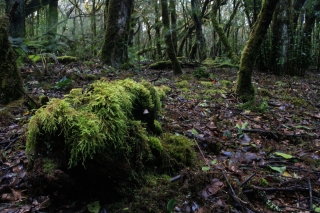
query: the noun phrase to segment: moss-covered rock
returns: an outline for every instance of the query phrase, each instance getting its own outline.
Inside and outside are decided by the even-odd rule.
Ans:
[[[16,58],[15,53],[8,38],[9,36],[8,31],[9,19],[6,15],[0,18],[0,104],[6,104],[10,102],[18,99],[22,97],[23,85],[22,79],[16,62]]]

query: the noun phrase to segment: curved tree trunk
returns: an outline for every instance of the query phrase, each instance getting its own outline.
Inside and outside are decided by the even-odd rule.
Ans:
[[[249,39],[244,49],[241,57],[240,66],[237,79],[236,92],[241,100],[245,102],[252,100],[254,100],[254,95],[255,95],[253,86],[251,81],[254,65],[254,63],[259,52],[260,47],[264,37],[267,32],[267,30],[272,19],[273,13],[279,1],[280,0],[265,0],[263,4],[257,20],[250,34]]]
[[[168,11],[168,5],[167,0],[161,0],[162,16],[162,20],[164,28],[165,36],[165,41],[167,49],[167,54],[171,62],[174,74],[177,75],[182,74],[182,70],[179,62],[177,59],[176,54],[174,50],[174,46],[172,40],[172,34],[170,28],[169,16]]]
[[[108,10],[107,15],[107,23],[104,41],[101,52],[101,60],[106,64],[110,65],[115,68],[120,68],[122,64],[127,63],[128,59],[127,45],[130,27],[130,20],[134,3],[134,0],[109,0]]]

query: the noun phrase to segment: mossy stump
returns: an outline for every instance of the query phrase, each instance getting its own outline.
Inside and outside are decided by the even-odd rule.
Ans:
[[[2,16],[0,19],[0,104],[6,104],[10,102],[18,99],[22,97],[23,83],[16,61],[15,53],[8,38],[9,36],[8,30],[9,20],[8,16]]]
[[[67,189],[77,185],[76,190],[84,191],[88,190],[86,186],[93,190],[92,193],[96,193],[98,187],[103,194],[107,191],[122,191],[122,185],[138,184],[143,180],[143,175],[148,171],[154,171],[154,167],[164,165],[166,161],[173,164],[181,159],[171,155],[176,154],[167,149],[167,145],[162,145],[160,141],[161,126],[156,119],[161,106],[160,98],[158,92],[163,93],[162,88],[156,88],[148,82],[138,83],[129,79],[115,81],[100,80],[90,85],[86,90],[74,89],[63,99],[52,99],[44,106],[37,110],[35,114],[31,119],[28,126],[26,150],[29,160],[29,180],[33,189],[40,188],[46,183],[48,189],[53,188]],[[188,155],[186,160],[170,167],[180,169],[182,165],[190,164],[192,154]],[[190,148],[190,142],[176,143],[177,149]],[[62,176],[62,181],[49,182],[58,178]],[[90,182],[90,187],[84,182]],[[71,180],[64,182],[65,178]],[[169,170],[165,168],[161,171]]]

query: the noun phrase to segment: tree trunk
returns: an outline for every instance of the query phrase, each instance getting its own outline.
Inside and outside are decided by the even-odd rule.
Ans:
[[[109,0],[108,10],[107,15],[107,23],[104,41],[101,52],[101,60],[106,64],[110,65],[115,68],[119,68],[125,63],[127,63],[128,59],[127,45],[130,28],[130,22],[132,11],[134,4],[134,0]]]
[[[175,0],[169,0],[169,5],[171,21],[172,37],[172,41],[174,48],[175,53],[177,54],[177,35],[176,30],[177,26],[177,22],[176,7]]]
[[[195,53],[198,48],[199,54],[199,60],[201,61],[206,59],[206,49],[205,38],[202,31],[202,19],[199,1],[197,0],[191,0],[192,12],[192,17],[195,25],[196,33],[196,40],[194,45],[190,54],[190,58],[193,59],[195,58]]]
[[[223,29],[216,18],[216,13],[213,12],[211,18],[212,24],[220,39],[220,40],[226,49],[227,55],[234,63],[238,63],[239,61],[239,59],[235,52],[233,50],[230,44],[229,43],[228,39],[225,34]]]
[[[165,39],[167,54],[171,62],[174,74],[177,75],[182,74],[182,70],[179,62],[177,59],[176,54],[174,50],[174,46],[172,42],[172,35],[170,27],[169,17],[168,10],[168,5],[167,0],[160,0],[162,12],[162,21],[164,28],[165,35]]]
[[[290,19],[291,9],[292,9],[291,5],[291,1],[285,0],[280,0],[274,13],[272,24],[272,46],[273,50],[271,55],[272,67],[274,74],[279,75],[284,75],[288,73],[289,69],[289,53],[291,32]]]
[[[249,39],[244,49],[241,57],[240,66],[238,73],[237,83],[236,88],[236,92],[241,100],[245,102],[252,100],[254,100],[254,95],[255,95],[253,86],[251,81],[254,65],[255,60],[259,52],[260,47],[264,37],[267,32],[267,30],[272,19],[273,13],[276,7],[279,0],[264,0],[262,7],[256,22],[250,34]]]
[[[11,17],[11,19],[9,27],[9,33],[11,37],[16,38],[24,38],[25,36],[25,2],[24,0],[20,0],[20,4]],[[6,10],[8,14],[12,6],[16,1],[17,0],[6,0]]]
[[[53,36],[55,36],[57,33],[58,14],[58,0],[54,0],[56,1],[52,1],[49,5],[49,9],[47,19],[47,33]]]
[[[156,58],[159,59],[162,57],[161,47],[160,36],[160,30],[161,22],[159,20],[159,15],[160,17],[159,12],[158,1],[156,0],[154,0],[155,12],[155,40],[156,46],[155,44],[156,48]]]

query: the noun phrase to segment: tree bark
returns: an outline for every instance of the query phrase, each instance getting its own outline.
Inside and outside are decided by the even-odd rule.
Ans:
[[[24,0],[20,0],[19,2],[19,6],[17,8],[14,12],[14,13],[10,15],[11,21],[10,19],[9,32],[10,36],[14,38],[24,38],[25,36],[25,2]],[[17,0],[6,0],[6,10],[8,14],[10,10],[13,5]]]
[[[174,74],[177,75],[178,75],[182,74],[182,70],[179,62],[177,59],[176,54],[174,50],[174,46],[172,42],[172,34],[170,28],[169,16],[168,11],[168,4],[167,0],[160,0],[162,12],[162,22],[164,27],[165,37],[166,48],[167,54],[171,62]]]
[[[55,36],[57,33],[58,14],[58,0],[54,0],[56,1],[52,1],[49,5],[49,9],[47,23],[47,33],[53,36]]]
[[[240,66],[238,73],[237,83],[236,88],[236,92],[241,100],[245,102],[249,101],[254,99],[255,94],[253,85],[251,80],[254,66],[254,63],[259,52],[260,47],[272,19],[273,14],[276,7],[279,1],[280,0],[265,0],[263,4],[256,22],[250,34],[249,39],[244,49],[241,57]]]
[[[133,10],[134,2],[133,0],[109,0],[108,10],[107,15],[107,23],[104,41],[101,52],[101,60],[106,64],[110,65],[115,68],[120,68],[123,64],[128,62],[128,56],[127,47],[130,28],[130,24],[131,16]]]

